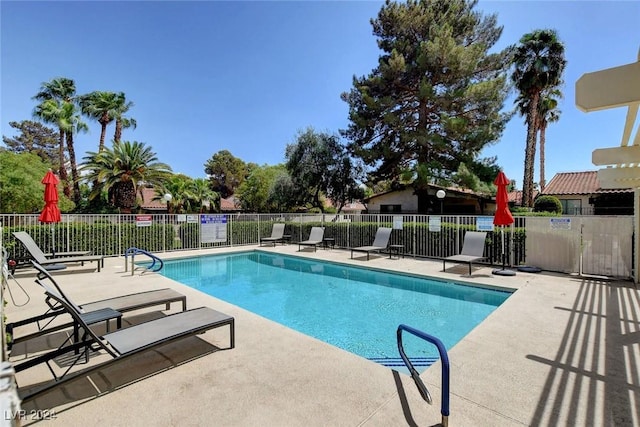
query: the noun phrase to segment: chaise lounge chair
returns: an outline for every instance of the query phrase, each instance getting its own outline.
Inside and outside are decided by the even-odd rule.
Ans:
[[[79,262],[83,264],[85,262],[93,261],[97,262],[99,272],[104,264],[104,256],[100,255],[91,255],[86,252],[65,252],[47,256],[40,248],[28,233],[24,232],[13,232],[14,237],[19,240],[29,253],[33,260],[45,267],[53,265],[63,265],[66,263],[70,263]]]
[[[299,242],[299,251],[301,250],[301,246],[313,246],[315,253],[318,245],[323,243],[324,231],[324,227],[312,227],[310,232],[309,239],[304,241]]]
[[[184,311],[108,333],[101,336],[94,332],[74,304],[47,284],[38,279],[36,280],[45,290],[46,296],[60,305],[64,311],[72,317],[82,334],[80,339],[68,345],[63,344],[62,346],[15,366],[15,371],[19,372],[45,362],[54,376],[54,380],[39,388],[20,394],[23,401],[32,399],[61,384],[81,376],[85,376],[94,371],[128,357],[173,341],[202,333],[211,329],[227,325],[230,329],[230,349],[235,347],[234,318],[207,307],[202,307]],[[106,361],[76,372],[70,372],[80,359],[88,356],[90,351],[101,351],[112,357]],[[48,362],[54,358],[72,352],[76,354],[61,376],[56,376]]]
[[[284,243],[284,237],[285,223],[273,223],[272,233],[270,237],[260,238],[260,245],[266,242],[272,243],[274,247],[278,241]]]
[[[443,271],[445,271],[445,265],[446,261],[461,263],[468,263],[469,267],[469,277],[472,273],[472,263],[485,258],[484,253],[486,234],[486,232],[480,232],[468,231],[464,236],[463,248],[460,254],[443,258]]]
[[[182,311],[186,311],[187,307],[186,296],[170,288],[147,291],[110,298],[79,305],[78,309],[84,317],[87,323],[92,324],[104,320],[103,317],[114,311],[124,313],[160,305],[164,305],[166,310],[170,309],[171,303],[178,302],[182,304]],[[43,314],[15,322],[7,323],[6,328],[13,338],[12,345],[73,326],[73,323],[66,323],[49,326],[56,317],[64,312],[60,306],[48,299],[45,301],[50,308]],[[57,283],[44,267],[32,261],[33,266],[38,270],[38,276],[40,280],[46,279],[61,296],[68,298]],[[38,325],[38,331],[22,336],[15,336],[15,329],[34,323]],[[110,324],[107,320],[107,329]],[[119,324],[120,317],[117,318]]]
[[[374,241],[371,246],[363,246],[351,248],[351,257],[353,260],[353,252],[367,252],[367,260],[369,260],[369,256],[371,252],[379,252],[384,250],[388,248],[388,246],[392,230],[391,228],[379,227],[376,232],[375,236]]]

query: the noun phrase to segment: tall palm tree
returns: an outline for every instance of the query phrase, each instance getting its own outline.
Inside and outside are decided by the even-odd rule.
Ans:
[[[57,125],[59,133],[59,169],[58,174],[61,180],[64,194],[69,198],[71,195],[71,190],[68,184],[68,175],[66,170],[64,150],[65,148],[65,122],[63,118],[64,108],[64,103],[73,103],[76,90],[74,80],[61,77],[42,83],[40,91],[32,98],[42,102],[34,109],[34,116],[45,123]]]
[[[124,93],[120,92],[117,98],[117,106],[114,112],[114,118],[116,122],[114,137],[114,142],[120,142],[122,134],[122,130],[125,128],[131,128],[135,129],[137,124],[136,120],[125,115],[134,104],[133,102],[127,101]]]
[[[529,100],[526,118],[527,128],[524,169],[523,190],[523,206],[529,207],[533,206],[533,180],[537,127],[538,106],[541,93],[546,89],[557,87],[562,80],[562,75],[566,64],[564,44],[560,41],[555,30],[545,29],[526,34],[520,39],[520,43],[515,49],[513,58],[514,70],[511,77],[521,97]]]
[[[136,197],[142,184],[148,184],[160,187],[171,174],[171,168],[167,164],[159,162],[154,152],[143,143],[123,141],[114,143],[113,148],[105,148],[100,153],[88,152],[83,169],[87,171],[87,179],[91,182],[98,182],[100,185],[94,187],[89,199],[93,199],[100,194],[103,189],[108,192],[109,201],[124,213],[131,213],[136,203]]]
[[[88,128],[87,124],[83,122],[76,104],[72,102],[66,102],[63,104],[62,119],[64,125],[66,140],[67,152],[68,150],[72,176],[73,196],[74,203],[75,202],[77,206],[81,200],[80,181],[76,159],[73,135],[80,132],[87,132]]]
[[[120,93],[100,91],[95,91],[79,97],[79,104],[84,114],[97,121],[101,126],[101,131],[99,143],[98,152],[103,150],[105,143],[107,126],[114,121],[121,104],[121,99],[124,99],[124,95],[121,91]]]
[[[559,101],[563,96],[562,92],[557,88],[548,88],[541,93],[538,104],[535,126],[536,132],[536,139],[540,147],[540,179],[539,181],[540,191],[544,190],[546,185],[545,172],[545,157],[546,135],[546,129],[549,123],[558,122],[561,111],[557,108]],[[520,95],[516,100],[517,106],[517,110],[521,116],[527,117],[529,109],[529,99]]]
[[[560,89],[550,89],[543,92],[541,95],[538,107],[538,111],[537,126],[539,133],[540,159],[540,178],[539,183],[540,187],[540,191],[543,191],[546,185],[545,174],[545,155],[546,133],[546,129],[549,123],[553,123],[558,122],[561,112],[558,108],[558,101],[562,96]]]

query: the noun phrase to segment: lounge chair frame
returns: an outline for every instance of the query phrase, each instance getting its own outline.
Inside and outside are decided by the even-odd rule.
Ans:
[[[86,252],[63,252],[62,255],[58,254],[54,256],[47,257],[47,256],[27,232],[12,232],[13,236],[22,243],[22,244],[29,253],[32,259],[42,266],[48,266],[54,264],[61,264],[78,262],[84,265],[84,262],[96,262],[98,267],[99,272],[104,265],[104,256],[100,255],[87,255]]]
[[[92,330],[74,304],[44,283],[40,282],[45,291],[46,295],[62,307],[66,313],[70,314],[82,332],[82,337],[77,341],[69,345],[64,345],[43,355],[36,357],[16,366],[16,373],[41,363],[46,363],[55,379],[46,385],[20,396],[24,401],[32,399],[48,391],[62,383],[69,381],[80,376],[85,376],[94,371],[123,359],[158,346],[219,327],[228,325],[230,330],[230,338],[229,349],[235,348],[235,331],[234,318],[225,314],[207,307],[202,307],[173,314],[157,319],[135,325],[99,336]],[[104,351],[111,359],[88,368],[70,374],[71,370],[83,357],[87,359],[89,352]],[[55,357],[74,351],[76,355],[62,375],[56,375],[48,362]]]
[[[317,251],[317,246],[323,243],[325,227],[312,227],[310,232],[309,239],[304,241],[298,242],[299,247],[299,251],[301,250],[301,246],[311,246],[314,248],[314,252]]]
[[[285,223],[274,223],[272,228],[272,232],[270,237],[266,237],[260,238],[260,247],[264,243],[272,243],[274,247],[278,241],[284,244],[285,239],[284,235],[285,227]]]
[[[367,260],[369,260],[371,252],[380,252],[386,250],[388,247],[391,234],[392,228],[383,227],[379,227],[376,232],[373,244],[369,246],[362,246],[358,247],[350,248],[351,252],[351,259],[353,259],[353,252],[366,252],[367,256]]]
[[[85,316],[87,320],[91,318],[93,312],[97,313],[102,310],[109,309],[122,313],[128,312],[164,304],[166,310],[170,310],[172,303],[177,302],[182,304],[182,312],[187,310],[186,296],[170,288],[164,288],[131,294],[85,303],[78,306],[79,311]],[[25,341],[70,327],[74,323],[66,323],[48,327],[58,315],[64,313],[63,309],[49,298],[45,298],[45,302],[49,308],[45,313],[40,315],[6,324],[7,332],[12,334],[14,344]],[[60,286],[43,266],[31,261],[32,265],[38,272],[38,276],[40,280],[46,279],[50,282],[60,295],[69,300]],[[38,330],[30,334],[17,337],[14,332],[16,328],[34,323],[38,324]]]
[[[469,277],[472,273],[472,263],[486,258],[484,255],[485,243],[487,232],[467,231],[464,236],[463,247],[460,254],[443,258],[443,271],[445,271],[447,261],[458,263],[467,263],[469,267]]]

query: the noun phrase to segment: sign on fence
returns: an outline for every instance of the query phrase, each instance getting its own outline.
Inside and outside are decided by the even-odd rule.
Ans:
[[[441,230],[441,217],[431,217],[433,216],[429,217],[428,222],[429,232],[440,232]]]
[[[393,219],[393,229],[400,230],[404,229],[403,228],[403,217],[401,216],[394,216]]]
[[[136,221],[136,226],[138,227],[142,227],[151,226],[153,221],[152,219],[152,215],[136,215],[135,219]]]
[[[226,215],[201,215],[200,219],[201,229],[201,243],[208,243],[227,242],[227,219]]]
[[[493,217],[477,217],[476,228],[477,231],[492,231],[494,230]]]
[[[569,218],[550,218],[550,228],[553,230],[571,230],[571,219]]]

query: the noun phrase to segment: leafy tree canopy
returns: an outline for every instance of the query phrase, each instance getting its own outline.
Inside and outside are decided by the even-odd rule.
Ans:
[[[274,212],[278,210],[278,201],[271,199],[274,186],[279,177],[288,172],[282,164],[272,166],[266,165],[254,167],[251,173],[238,188],[236,194],[243,209],[247,211],[258,212]]]
[[[508,90],[506,74],[509,62],[509,49],[489,54],[502,32],[495,15],[484,16],[475,10],[476,1],[452,0],[444,1],[411,0],[400,3],[387,0],[376,18],[372,20],[373,30],[382,53],[378,66],[367,77],[354,77],[352,91],[342,94],[342,99],[349,104],[349,127],[341,133],[350,140],[349,149],[372,169],[371,181],[385,180],[396,181],[408,172],[413,178],[414,186],[418,187],[450,177],[462,163],[470,164],[485,146],[499,140],[510,114],[501,112]]]
[[[38,155],[31,153],[14,153],[6,150],[0,152],[0,213],[31,213],[40,212],[44,206],[44,185],[40,182],[50,167]],[[74,202],[60,193],[58,205],[62,212],[70,212],[74,207]]]
[[[8,124],[20,133],[16,136],[11,138],[3,135],[2,139],[8,150],[17,153],[29,152],[38,155],[45,163],[49,165],[55,170],[59,170],[58,143],[58,132],[55,130],[40,123],[29,120],[24,120],[19,122],[12,121]]]
[[[364,194],[359,186],[358,181],[362,174],[362,168],[350,158],[346,149],[341,143],[338,136],[325,133],[316,133],[312,128],[308,129],[298,134],[296,142],[287,146],[285,154],[286,158],[286,166],[292,181],[296,201],[301,205],[308,204],[323,211],[323,196],[329,197],[340,210],[344,204],[353,199],[362,198]]]
[[[211,186],[212,190],[218,192],[222,198],[226,198],[234,194],[236,190],[244,181],[250,172],[247,164],[242,160],[234,156],[227,150],[221,150],[212,156],[205,164],[205,172],[210,178]],[[256,164],[251,164],[251,168],[255,168]]]
[[[496,193],[496,186],[483,181],[464,164],[461,164],[457,172],[453,176],[452,181],[461,188],[465,188],[480,193],[491,195]]]

